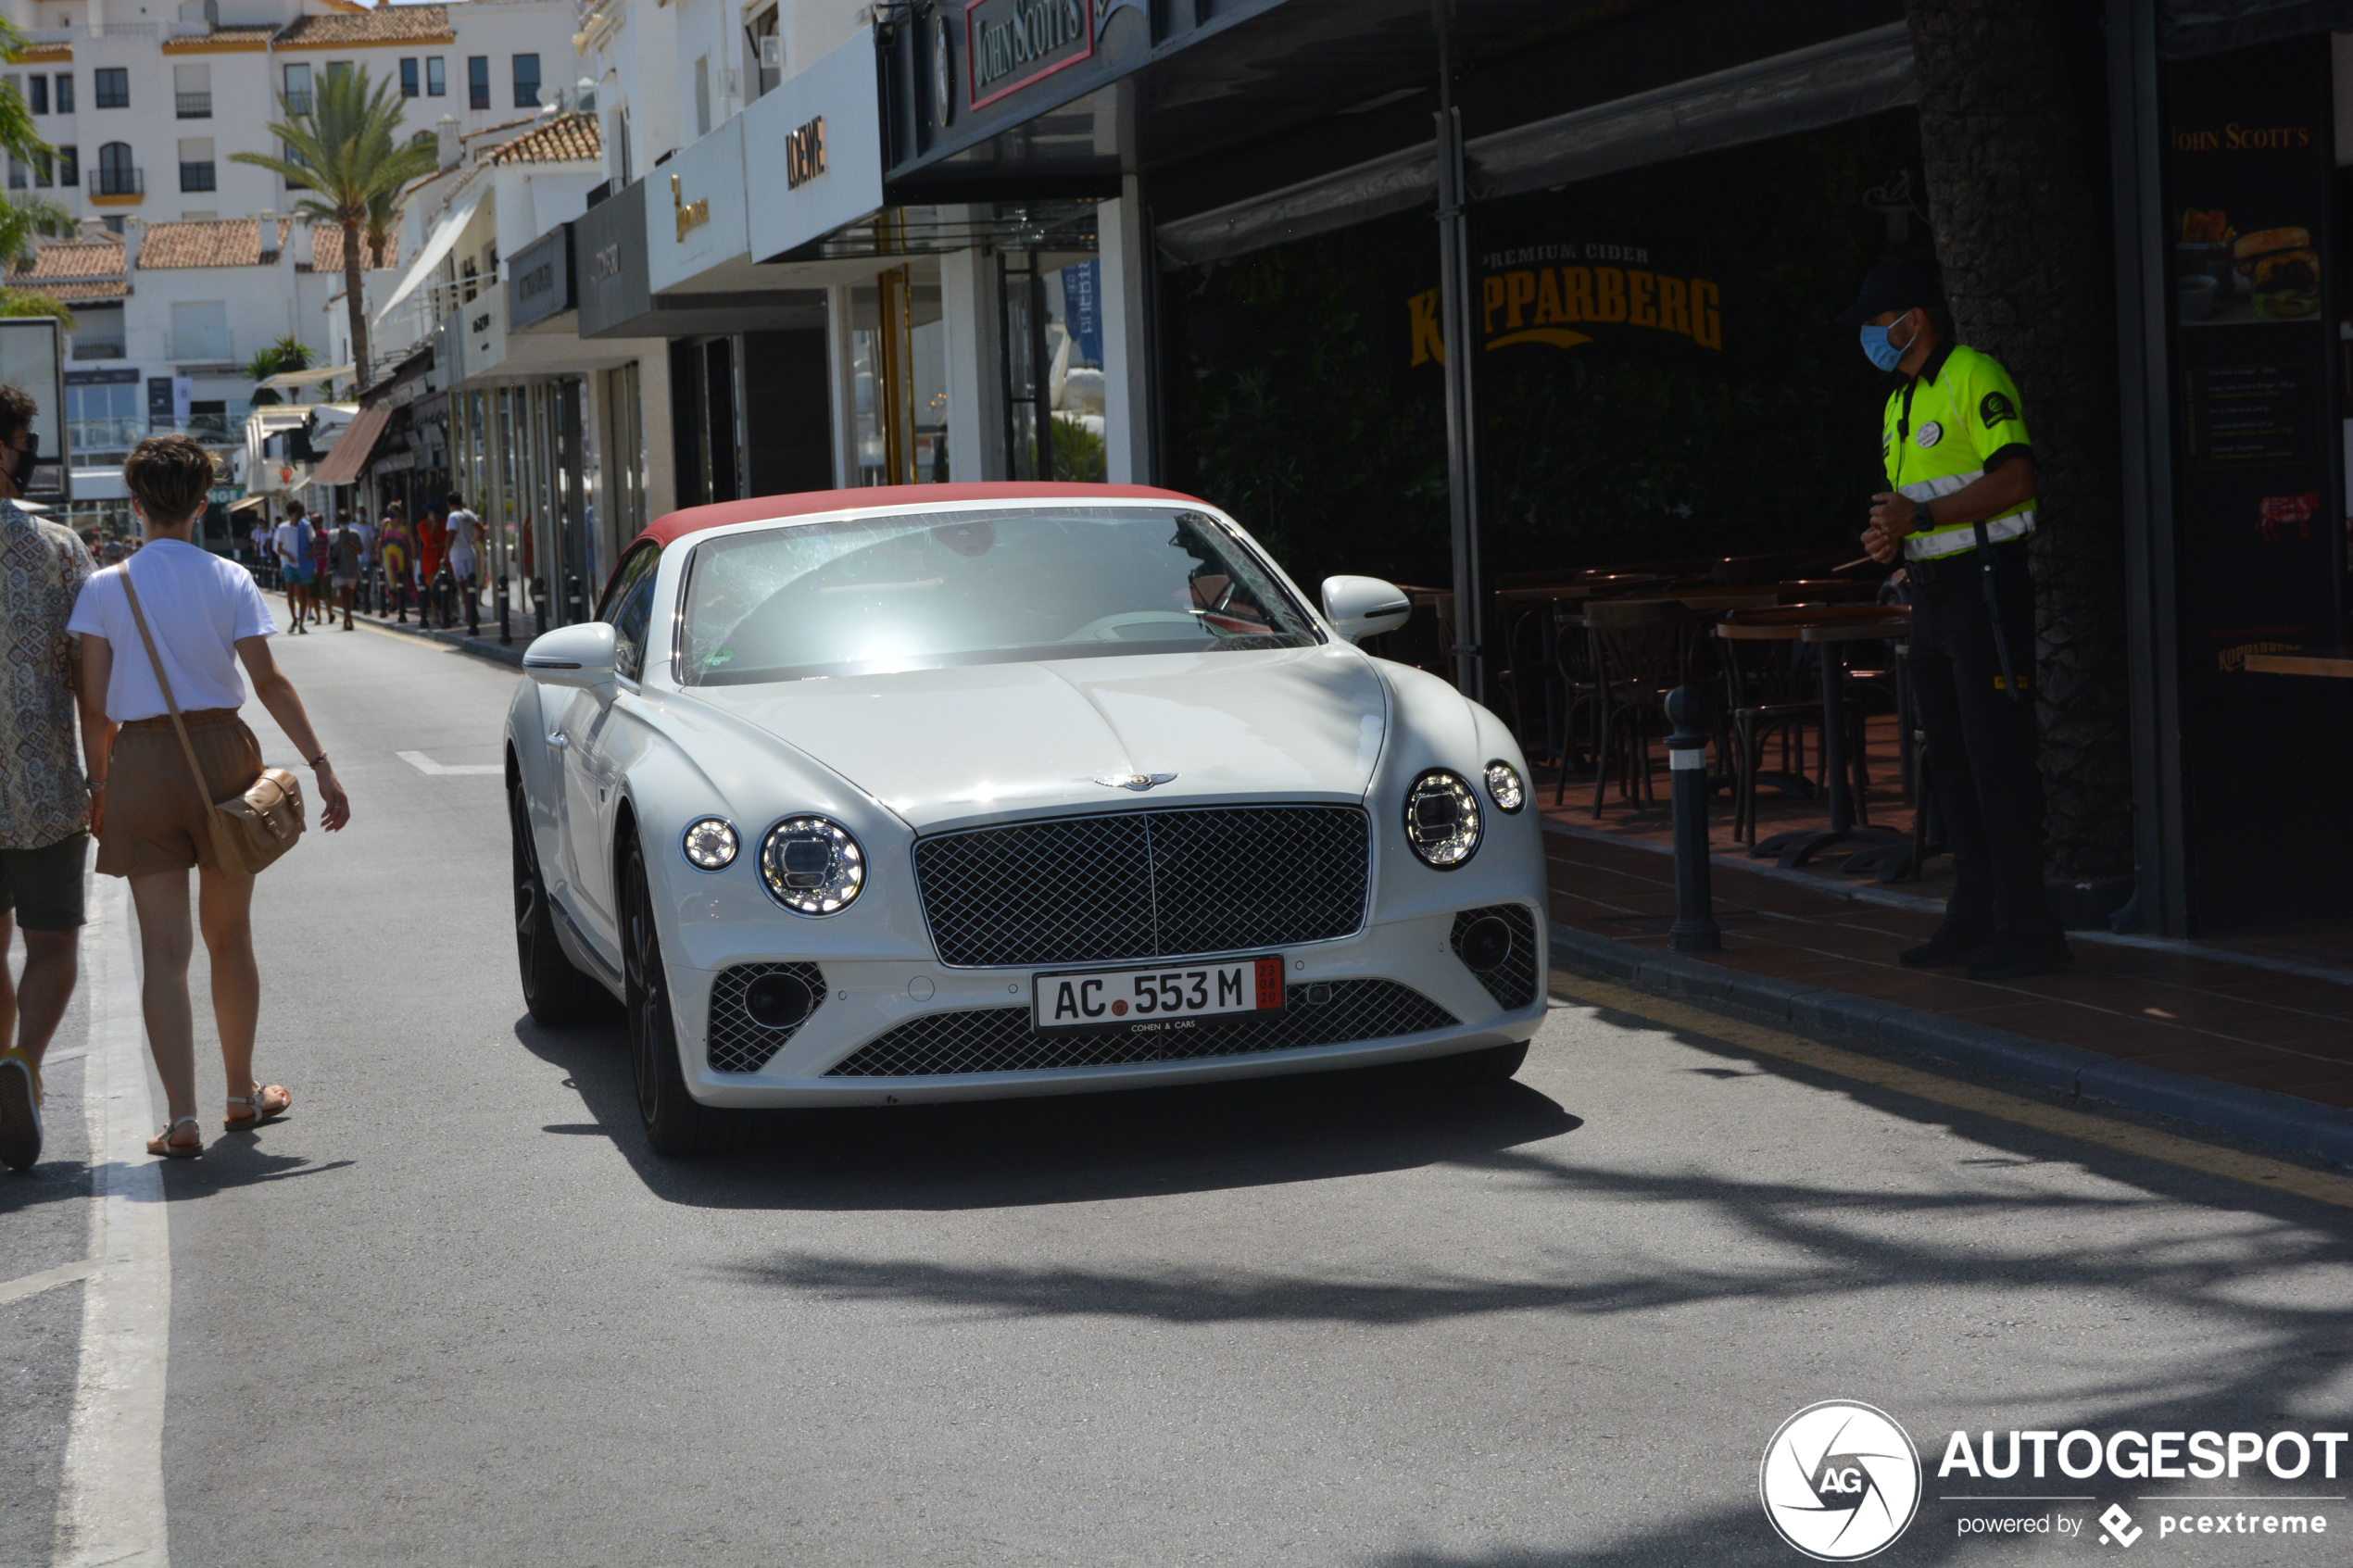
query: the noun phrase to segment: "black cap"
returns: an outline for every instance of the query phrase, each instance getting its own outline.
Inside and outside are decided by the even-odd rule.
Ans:
[[[1934,268],[1919,261],[1901,261],[1875,266],[1866,276],[1856,303],[1838,314],[1834,320],[1843,326],[1856,327],[1886,311],[1906,311],[1915,308],[1943,308],[1946,301]]]

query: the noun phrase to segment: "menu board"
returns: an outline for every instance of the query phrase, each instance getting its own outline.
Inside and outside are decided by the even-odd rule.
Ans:
[[[2324,34],[2181,62],[2169,69],[2166,139],[2177,427],[2175,511],[2185,678],[2218,682],[2236,676],[2248,652],[2290,650],[2336,642],[2334,528],[2341,494],[2330,402],[2334,335],[2327,287],[2328,222],[2334,135],[2327,40]]]

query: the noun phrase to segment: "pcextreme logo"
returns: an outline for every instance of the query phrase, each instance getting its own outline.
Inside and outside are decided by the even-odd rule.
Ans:
[[[1759,1470],[1760,1497],[1768,1520],[1789,1546],[1815,1561],[1843,1562],[1870,1558],[1899,1539],[1916,1514],[1922,1493],[1922,1463],[1906,1432],[1888,1415],[1867,1403],[1830,1399],[1806,1408],[1785,1421],[1768,1445]]]

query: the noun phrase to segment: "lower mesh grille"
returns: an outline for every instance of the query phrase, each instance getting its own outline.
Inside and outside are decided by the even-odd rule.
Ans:
[[[1500,966],[1477,977],[1500,1006],[1510,1011],[1525,1007],[1536,1000],[1538,986],[1536,932],[1532,913],[1526,906],[1511,905],[1476,909],[1459,912],[1453,925],[1450,943],[1459,959],[1465,935],[1471,925],[1486,917],[1501,918],[1511,930],[1510,954]]]
[[[1284,1011],[1271,1019],[1202,1020],[1190,1029],[1172,1032],[1037,1035],[1027,1007],[937,1013],[912,1020],[875,1039],[829,1071],[828,1076],[907,1076],[956,1074],[1105,1065],[1233,1056],[1399,1036],[1453,1026],[1458,1019],[1412,988],[1387,980],[1355,980],[1288,986]],[[1328,996],[1322,1003],[1310,1003],[1310,991]]]
[[[825,980],[818,965],[804,962],[738,964],[721,972],[714,981],[710,1003],[707,1060],[711,1070],[724,1073],[752,1073],[761,1070],[824,1002]],[[809,985],[812,998],[808,1013],[798,1024],[778,1029],[761,1024],[749,1014],[744,1005],[745,994],[756,979],[774,973],[789,974]]]

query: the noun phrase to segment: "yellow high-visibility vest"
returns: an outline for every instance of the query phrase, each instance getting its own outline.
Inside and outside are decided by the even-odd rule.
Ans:
[[[2014,383],[1997,360],[1967,345],[1952,345],[1931,355],[1919,374],[1889,395],[1883,420],[1882,453],[1891,489],[1917,502],[1955,494],[1982,475],[1993,458],[2029,456],[2031,445]],[[1949,556],[1976,547],[1975,525],[1963,523],[1910,534],[1904,540],[1906,558],[1918,560]],[[2035,531],[2036,513],[2031,500],[1985,521],[1990,544],[2025,537]]]

